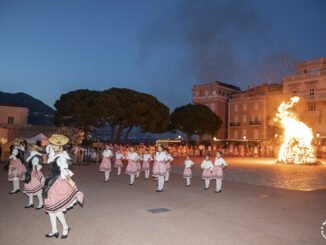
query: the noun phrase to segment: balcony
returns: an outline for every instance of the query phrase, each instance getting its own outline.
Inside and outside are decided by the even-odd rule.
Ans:
[[[298,80],[309,78],[311,78],[319,76],[326,75],[326,71],[325,69],[321,69],[323,70],[309,72],[307,73],[303,73],[290,76],[284,77],[283,80],[285,82],[293,81]]]
[[[240,126],[240,122],[231,122],[230,125],[232,127],[236,126]]]
[[[256,120],[254,121],[250,121],[249,124],[252,125],[261,125],[261,121]]]

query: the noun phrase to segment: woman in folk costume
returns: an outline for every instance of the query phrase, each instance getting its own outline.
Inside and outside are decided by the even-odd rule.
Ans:
[[[153,167],[153,177],[159,178],[158,179],[158,186],[156,191],[158,192],[162,192],[163,191],[164,183],[164,178],[166,174],[166,163],[168,160],[167,154],[164,152],[161,145],[159,145],[158,148],[158,150],[155,155],[156,166],[155,169]]]
[[[188,155],[185,161],[185,168],[183,174],[183,178],[185,178],[187,183],[186,182],[186,187],[190,187],[190,180],[192,177],[192,172],[191,168],[194,164],[194,162],[190,160],[190,155]]]
[[[41,171],[42,167],[43,160],[41,152],[42,148],[38,146],[33,144],[31,147],[31,151],[30,155],[27,159],[28,164],[27,169],[27,171],[25,175],[25,180],[24,193],[29,197],[29,201],[28,205],[25,206],[25,208],[32,208],[34,207],[33,198],[34,196],[38,196],[39,204],[36,210],[43,208],[43,199],[42,194],[43,188],[42,190],[45,180],[45,178]]]
[[[164,152],[165,152],[167,157],[166,168],[165,182],[167,183],[169,180],[170,173],[171,169],[171,162],[175,159],[169,154],[169,150],[167,149],[165,149]]]
[[[203,169],[202,179],[206,180],[205,181],[205,188],[203,189],[207,190],[209,187],[210,181],[212,177],[212,171],[214,166],[211,160],[210,159],[208,153],[206,156],[206,160],[203,161],[201,165],[201,169]]]
[[[215,192],[218,193],[222,192],[221,191],[223,175],[223,168],[224,168],[229,165],[227,163],[222,157],[221,158],[222,154],[219,150],[216,155],[216,156],[212,173],[212,179],[216,179],[216,188]]]
[[[50,168],[50,173],[45,182],[43,193],[45,206],[45,210],[49,215],[51,223],[52,228],[52,232],[46,235],[47,238],[55,237],[58,238],[59,234],[57,229],[57,225],[56,221],[57,217],[63,228],[63,232],[61,238],[67,238],[69,233],[70,229],[66,222],[65,217],[63,212],[65,212],[70,208],[77,202],[83,205],[84,194],[77,189],[75,183],[72,179],[73,173],[68,169],[67,154],[65,154],[63,147],[67,144],[69,140],[66,136],[62,135],[54,135],[48,139],[55,153],[51,156],[49,156]]]
[[[111,162],[110,158],[114,157],[113,156],[113,154],[111,150],[110,149],[109,145],[105,145],[105,149],[102,154],[103,158],[99,168],[99,171],[104,171],[105,175],[105,179],[104,182],[108,182],[109,180],[111,169]]]
[[[121,169],[123,166],[122,159],[123,161],[124,157],[119,148],[118,147],[116,154],[116,159],[114,165],[115,168],[117,168],[117,174],[115,175],[120,176],[121,174]]]
[[[19,181],[23,181],[25,178],[26,168],[23,164],[24,154],[25,149],[24,148],[24,143],[22,139],[15,139],[14,143],[14,147],[11,156],[9,157],[10,161],[8,175],[8,181],[12,181],[13,183],[13,190],[8,194],[14,194],[19,192],[20,188]]]
[[[150,161],[154,160],[153,159],[151,155],[147,153],[149,152],[148,151],[146,148],[143,156],[143,160],[142,169],[145,173],[145,179],[148,179],[149,178],[150,170]]]
[[[130,151],[127,157],[128,163],[125,174],[130,175],[130,181],[129,185],[133,185],[135,180],[135,176],[137,173],[137,162],[140,161],[140,158],[137,152],[135,152],[133,147],[130,147]]]
[[[139,160],[135,163],[137,163],[137,171],[136,178],[139,178],[140,173],[142,169],[140,161],[141,161],[141,159],[139,155]],[[138,149],[137,150],[139,153]]]

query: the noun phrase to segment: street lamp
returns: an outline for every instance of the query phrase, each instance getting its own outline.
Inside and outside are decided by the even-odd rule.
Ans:
[[[178,139],[181,139],[181,135],[180,136],[179,134]]]
[[[246,135],[245,136],[244,134],[243,139],[246,140]]]
[[[216,137],[213,138],[215,142],[217,139]]]
[[[316,135],[318,139],[320,137],[320,133],[317,132]]]
[[[278,136],[278,134],[274,134],[274,137],[277,138]]]

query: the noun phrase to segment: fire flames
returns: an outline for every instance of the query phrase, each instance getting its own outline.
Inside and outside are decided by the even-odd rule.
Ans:
[[[299,101],[299,97],[292,97],[290,102],[287,103],[283,101],[278,108],[277,118],[274,120],[279,121],[284,129],[284,141],[280,149],[278,156],[278,161],[286,163],[302,164],[307,163],[312,163],[316,162],[315,151],[311,144],[313,138],[313,134],[311,129],[305,124],[297,119],[296,115],[292,112],[288,111],[289,108],[293,107],[293,105]]]

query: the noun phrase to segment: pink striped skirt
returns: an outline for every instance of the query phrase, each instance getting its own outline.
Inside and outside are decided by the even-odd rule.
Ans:
[[[156,164],[155,169],[153,166],[153,177],[165,176],[166,174],[166,164],[163,162],[156,162]]]
[[[31,180],[27,185],[25,182],[23,194],[24,193],[30,197],[36,196],[42,193],[42,188],[44,184],[45,180],[45,178],[41,171],[36,171],[38,172],[32,171],[31,176]]]
[[[183,174],[183,178],[192,178],[192,172],[191,168],[185,168]]]
[[[166,171],[171,171],[171,166],[170,162],[166,162]]]
[[[157,161],[154,161],[153,167],[152,171],[154,172],[158,172],[158,166]]]
[[[114,164],[115,169],[116,168],[121,167],[123,167],[123,163],[122,163],[121,159],[117,159]]]
[[[210,170],[211,169],[204,169],[202,175],[202,179],[211,179],[212,178],[212,174]]]
[[[44,201],[45,207],[45,211],[49,213],[56,213],[61,211],[63,212],[70,208],[75,204],[79,202],[82,206],[84,198],[84,194],[82,192],[78,191],[77,187],[72,188],[68,180],[60,177],[58,177],[56,181],[54,183],[50,188],[48,192],[48,197]]]
[[[142,169],[143,171],[150,170],[150,163],[148,161],[144,161],[142,167]]]
[[[107,158],[103,157],[102,161],[99,167],[99,171],[111,171],[111,161]]]
[[[215,166],[214,167],[212,173],[212,179],[223,179],[223,169],[221,167]]]
[[[129,160],[128,163],[125,173],[125,174],[130,175],[134,174],[134,176],[137,172],[137,163],[135,161]]]
[[[14,178],[18,178],[21,180],[19,181],[24,181],[25,179],[26,168],[22,163],[19,158],[15,160],[13,160],[13,161],[9,166],[8,177],[8,181],[13,181]]]
[[[141,165],[139,161],[137,163],[137,172],[141,171]]]

